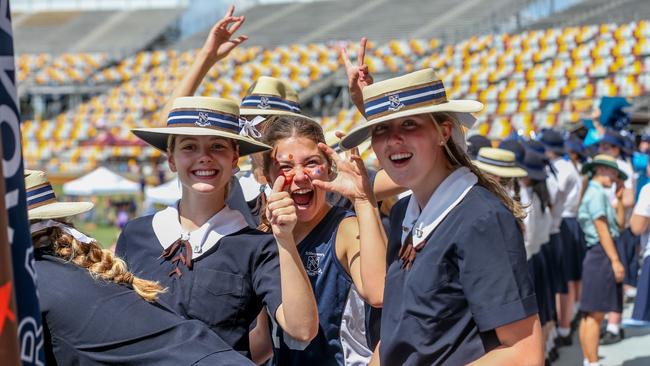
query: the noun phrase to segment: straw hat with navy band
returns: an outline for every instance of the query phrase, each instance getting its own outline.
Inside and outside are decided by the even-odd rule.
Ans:
[[[86,212],[93,208],[93,204],[89,202],[58,202],[54,191],[44,171],[25,170],[25,179],[28,214],[29,220],[62,218],[75,215]]]
[[[478,151],[477,159],[473,161],[473,164],[483,171],[496,176],[506,178],[519,178],[527,176],[527,171],[517,166],[514,153],[507,150],[497,148],[483,147]]]
[[[264,76],[260,76],[252,86],[248,90],[240,105],[240,115],[245,117],[252,116],[260,116],[283,115],[302,117],[309,118],[301,114],[301,110],[298,99],[298,95],[294,89],[286,82],[273,77]]]
[[[593,175],[595,171],[596,167],[601,166],[607,167],[612,169],[616,171],[620,179],[624,181],[628,178],[627,174],[620,169],[616,160],[614,157],[604,154],[600,154],[595,156],[592,160],[584,164],[582,168],[582,174],[586,174]]]
[[[172,108],[169,114],[166,127],[146,128],[139,128],[131,130],[135,135],[147,143],[166,153],[169,135],[216,136],[235,140],[239,146],[239,155],[242,156],[271,149],[270,147],[249,137],[250,133],[247,129],[254,128],[239,119],[239,106],[232,101],[226,99],[207,97],[182,97],[174,100]]]
[[[454,113],[462,126],[469,129],[474,125],[476,119],[471,113],[480,112],[483,108],[483,104],[477,101],[469,100],[448,100],[443,83],[432,69],[424,69],[398,77],[378,82],[364,88],[363,92],[366,122],[352,129],[341,141],[342,148],[349,149],[358,145],[370,137],[371,127],[383,122],[413,115],[441,112]]]

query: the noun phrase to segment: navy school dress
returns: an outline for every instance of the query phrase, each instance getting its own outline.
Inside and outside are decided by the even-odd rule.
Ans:
[[[477,359],[500,345],[494,329],[536,314],[538,310],[533,286],[529,277],[523,238],[514,217],[498,199],[483,187],[474,186],[460,203],[454,208],[432,233],[408,270],[402,267],[397,254],[401,246],[402,222],[409,201],[405,197],[391,211],[391,228],[387,257],[388,265],[381,325],[381,342],[380,353],[381,363],[387,365],[464,365]]]
[[[317,335],[308,345],[297,342],[284,333],[273,321],[271,329],[274,349],[274,364],[284,366],[321,365],[350,365],[367,365],[372,352],[367,346],[364,303],[357,292],[350,277],[337,258],[335,246],[338,226],[343,219],[354,216],[354,212],[338,207],[332,207],[321,221],[299,244],[297,248],[306,270],[317,302],[319,315],[319,330]]]
[[[179,246],[177,257],[170,260],[161,258],[163,247],[153,227],[154,216],[147,216],[133,220],[127,224],[117,243],[116,253],[127,262],[131,270],[138,276],[158,281],[169,290],[160,297],[183,317],[201,320],[220,336],[235,350],[250,358],[248,331],[250,325],[264,306],[274,315],[281,302],[280,273],[277,245],[272,235],[263,233],[247,226],[238,231],[222,237],[217,243],[197,258],[191,260],[191,269],[175,258],[185,257],[191,248]]]
[[[35,268],[38,278],[39,302],[43,318],[46,360],[49,365],[253,365],[250,361],[235,351],[217,335],[200,321],[183,319],[162,303],[148,303],[127,286],[94,279],[87,270],[50,254],[44,249],[37,249],[35,253]]]

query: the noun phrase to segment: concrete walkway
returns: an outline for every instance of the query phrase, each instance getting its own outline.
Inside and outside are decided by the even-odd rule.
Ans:
[[[599,347],[599,351],[600,361],[602,366],[650,366],[650,327],[625,327],[625,339],[617,344]],[[583,359],[579,343],[577,331],[573,339],[573,345],[569,347],[564,347],[559,349],[559,359],[552,365],[561,366],[582,366]],[[624,308],[624,318],[629,318],[632,311],[632,304],[626,304]]]

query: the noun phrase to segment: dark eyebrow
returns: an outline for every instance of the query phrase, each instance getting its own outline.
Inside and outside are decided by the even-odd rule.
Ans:
[[[310,156],[309,156],[304,159],[303,162],[305,161],[309,161],[311,159],[315,158],[322,159],[322,156],[317,154],[315,154]],[[292,160],[288,160],[278,159],[279,164],[280,163],[285,162],[292,162]]]

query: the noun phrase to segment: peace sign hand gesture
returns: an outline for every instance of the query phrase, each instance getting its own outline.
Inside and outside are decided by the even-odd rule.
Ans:
[[[279,239],[285,239],[293,238],[293,230],[297,221],[297,217],[294,202],[287,191],[288,187],[285,187],[285,176],[281,175],[274,181],[272,192],[268,199],[266,211],[266,215],[271,225],[274,236]],[[278,243],[285,242],[282,240],[278,240]]]
[[[347,48],[340,46],[340,54],[345,67],[348,80],[348,87],[352,101],[360,112],[365,115],[365,109],[364,111],[362,89],[367,86],[373,84],[373,79],[369,72],[368,67],[365,63],[365,55],[367,42],[367,38],[363,37],[360,42],[357,58],[357,65],[352,64]]]
[[[343,158],[330,147],[324,143],[319,143],[319,148],[330,157],[331,161],[336,164],[337,171],[337,175],[334,180],[329,182],[318,180],[313,180],[312,184],[317,187],[340,194],[354,202],[367,201],[374,205],[375,199],[371,183],[364,163],[360,156],[358,149],[354,148],[345,152]],[[344,134],[337,131],[337,137],[341,138]]]
[[[233,38],[235,32],[241,27],[245,20],[245,16],[233,16],[235,8],[234,5],[230,5],[224,17],[215,24],[210,31],[201,51],[204,53],[213,64],[224,58],[236,47],[248,39],[248,36],[244,35]]]

